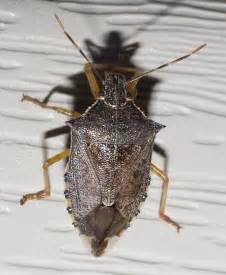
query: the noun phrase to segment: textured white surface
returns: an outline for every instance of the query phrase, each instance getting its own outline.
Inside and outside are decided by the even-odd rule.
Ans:
[[[225,168],[226,150],[225,106],[226,102],[225,84],[226,58],[225,46],[226,38],[226,5],[224,1],[185,0],[181,1],[159,0],[154,1],[142,0],[73,0],[69,1],[19,0],[1,0],[0,9],[0,151],[1,155],[0,174],[0,265],[1,275],[54,274],[115,274],[201,275],[226,274],[226,219],[226,172]],[[21,104],[20,100],[23,92],[43,99],[53,87],[60,85],[70,85],[67,77],[82,71],[83,60],[63,35],[53,18],[55,12],[60,16],[71,35],[84,46],[82,40],[89,38],[99,45],[103,43],[104,34],[111,30],[118,30],[130,39],[125,43],[140,42],[141,45],[133,60],[140,68],[149,69],[177,56],[202,43],[207,43],[208,47],[197,55],[153,75],[161,81],[154,87],[155,93],[150,107],[155,120],[168,126],[158,134],[158,140],[167,150],[170,158],[169,165],[170,187],[167,212],[185,228],[178,235],[173,228],[158,220],[157,213],[160,191],[160,181],[154,177],[149,196],[139,216],[106,255],[99,259],[94,259],[71,226],[71,221],[66,212],[63,194],[63,163],[51,167],[51,179],[54,190],[52,198],[47,201],[29,203],[23,207],[19,207],[18,200],[23,192],[39,190],[43,183],[41,165],[43,158],[43,137],[46,131],[62,126],[66,119],[62,116],[49,111],[43,110],[28,103]],[[49,157],[64,148],[66,140],[65,135],[49,139],[47,143]],[[72,97],[56,94],[50,99],[55,103],[70,107]],[[162,165],[161,159],[154,154],[154,162]]]

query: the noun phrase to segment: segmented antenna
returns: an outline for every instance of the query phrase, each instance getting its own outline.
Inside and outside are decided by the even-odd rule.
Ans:
[[[91,61],[82,50],[80,46],[79,46],[77,42],[75,42],[75,41],[65,29],[63,24],[61,20],[60,19],[57,14],[54,14],[55,17],[59,25],[64,33],[74,46],[78,49],[80,53],[85,59],[88,63],[96,76],[97,76],[100,81],[102,81],[103,80],[101,76],[98,72],[93,65]]]
[[[143,74],[133,78],[128,81],[127,82],[127,86],[130,82],[131,83],[139,79],[148,74],[163,68],[187,58],[196,53],[206,46],[208,45],[205,43],[198,47],[191,51],[193,52],[190,53],[185,55],[178,58],[174,59],[173,60],[169,62],[159,66],[155,68],[145,72]]]

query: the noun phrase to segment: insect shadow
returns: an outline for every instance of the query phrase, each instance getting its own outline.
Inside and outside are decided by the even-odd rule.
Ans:
[[[110,31],[104,35],[104,45],[95,44],[92,40],[88,39],[84,41],[89,54],[92,58],[93,63],[100,64],[110,64],[122,67],[128,67],[141,70],[138,66],[131,60],[141,45],[137,42],[130,44],[126,44],[122,34],[118,31]],[[80,72],[69,76],[68,79],[71,83],[70,87],[58,85],[53,88],[44,99],[43,102],[46,104],[55,93],[71,96],[72,102],[73,110],[82,113],[95,101],[90,90],[89,84],[84,72]],[[145,76],[138,81],[137,88],[138,94],[135,101],[136,103],[146,115],[151,116],[151,108],[154,91],[155,86],[161,81],[155,77]],[[43,146],[46,149],[46,139],[64,134],[69,134],[69,128],[66,126],[65,126],[47,131],[44,135]],[[164,171],[167,172],[168,162],[168,156],[165,149],[155,142],[153,150],[161,156],[164,160]],[[68,137],[66,146],[69,148],[70,141]],[[46,159],[47,153],[45,150],[44,156]]]

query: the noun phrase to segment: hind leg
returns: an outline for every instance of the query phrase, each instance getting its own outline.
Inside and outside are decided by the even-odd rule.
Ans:
[[[151,170],[160,177],[162,178],[163,182],[163,184],[161,198],[159,210],[159,214],[160,218],[164,220],[166,222],[175,226],[178,232],[181,228],[181,227],[177,222],[173,221],[170,217],[165,214],[166,203],[168,187],[169,179],[167,175],[160,169],[155,165],[153,164],[151,164]]]
[[[25,195],[21,198],[20,203],[21,205],[25,204],[28,200],[37,200],[44,199],[49,196],[50,196],[51,192],[51,188],[49,178],[48,167],[53,164],[63,159],[64,158],[68,157],[70,152],[69,149],[68,149],[50,158],[43,164],[44,182],[44,189],[40,191],[34,193],[30,193]]]

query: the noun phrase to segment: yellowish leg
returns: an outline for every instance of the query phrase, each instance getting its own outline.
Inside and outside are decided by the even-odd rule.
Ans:
[[[84,67],[84,69],[86,76],[88,80],[92,95],[93,95],[96,100],[99,96],[100,90],[98,83],[94,74],[89,64],[86,64]]]
[[[80,113],[69,110],[65,108],[54,106],[50,106],[45,103],[42,102],[35,98],[31,97],[27,95],[23,95],[22,100],[23,101],[28,101],[34,103],[34,104],[39,106],[43,108],[50,109],[62,114],[72,117],[76,118],[80,116]]]
[[[21,205],[25,204],[28,200],[38,200],[43,199],[51,195],[51,188],[49,179],[48,168],[51,165],[69,156],[70,151],[68,148],[60,153],[50,158],[43,164],[44,182],[44,189],[38,192],[34,193],[30,193],[25,195],[21,198],[20,203]]]
[[[132,73],[134,74],[133,77],[136,77],[141,75],[142,73],[136,69],[134,68],[126,67],[122,67],[109,64],[93,64],[94,67],[98,70],[103,70],[116,72],[121,73]],[[97,81],[95,76],[89,64],[86,64],[84,68],[87,78],[88,79],[91,91],[95,99],[99,98],[100,88]],[[135,97],[137,96],[137,92],[136,87],[138,81],[134,81],[130,83],[129,82],[127,88],[133,97]]]
[[[137,95],[137,91],[136,86],[138,82],[139,81],[134,81],[130,83],[127,85],[127,88],[131,95],[135,98]],[[136,77],[140,75],[141,74],[140,72],[136,70],[134,74],[134,77]]]
[[[162,178],[163,182],[163,184],[161,198],[159,210],[159,214],[160,218],[167,222],[167,223],[171,224],[176,227],[177,231],[180,232],[178,231],[182,228],[181,227],[178,223],[174,221],[169,217],[165,214],[166,203],[168,187],[169,179],[167,175],[160,169],[155,165],[153,164],[151,164],[151,170],[160,177]]]

